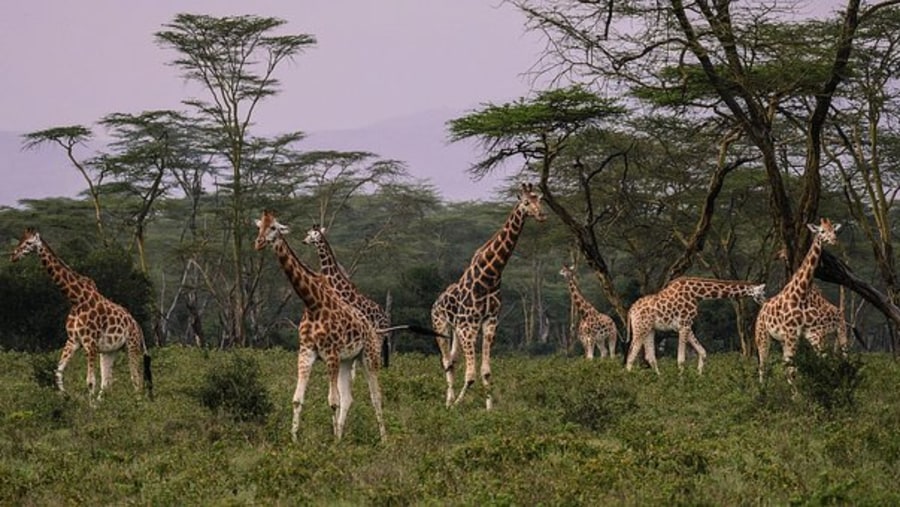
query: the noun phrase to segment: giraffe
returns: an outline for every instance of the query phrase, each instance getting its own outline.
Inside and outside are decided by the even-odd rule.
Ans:
[[[259,251],[271,245],[284,272],[296,293],[304,303],[304,312],[298,328],[298,349],[297,382],[292,401],[293,413],[291,431],[292,441],[297,442],[302,407],[311,370],[316,359],[320,358],[325,362],[330,380],[328,398],[332,413],[333,430],[336,440],[340,440],[352,400],[350,376],[352,362],[361,355],[381,440],[386,441],[386,431],[383,418],[381,392],[378,378],[380,338],[375,327],[359,310],[340,297],[324,275],[315,272],[299,259],[285,238],[290,228],[278,222],[274,212],[266,210],[256,222],[258,233],[254,246]]]
[[[758,302],[763,302],[765,284],[734,280],[723,280],[693,277],[681,277],[675,279],[657,293],[641,297],[628,310],[628,334],[631,342],[626,361],[626,370],[630,372],[642,346],[647,361],[659,376],[659,371],[655,355],[654,344],[655,331],[678,331],[678,345],[677,360],[679,371],[683,371],[685,359],[686,345],[690,344],[698,356],[698,372],[702,374],[706,352],[695,336],[692,330],[693,322],[698,313],[697,299],[752,297]]]
[[[55,374],[58,389],[65,394],[63,376],[66,367],[78,348],[83,348],[87,359],[87,383],[90,401],[94,401],[96,379],[95,370],[98,354],[100,361],[100,387],[95,399],[99,401],[112,382],[112,368],[117,352],[125,347],[128,356],[131,380],[135,390],[140,393],[146,386],[151,399],[153,395],[152,387],[151,358],[148,353],[141,328],[133,317],[126,309],[103,296],[92,279],[76,272],[61,259],[34,228],[27,228],[10,257],[13,263],[30,253],[36,253],[47,272],[68,300],[71,306],[65,324],[67,336]]]
[[[446,337],[437,337],[442,356],[442,364],[447,382],[446,407],[460,403],[466,391],[475,381],[475,350],[478,333],[482,332],[482,351],[481,372],[482,382],[486,390],[486,409],[492,409],[490,351],[496,330],[501,303],[500,289],[502,272],[515,247],[527,217],[543,222],[546,218],[541,205],[541,196],[535,192],[532,184],[523,183],[515,206],[500,229],[475,252],[469,264],[457,282],[450,284],[438,297],[432,307],[431,315],[434,331]],[[454,367],[461,347],[463,351],[466,365],[465,382],[454,402]],[[452,332],[452,339],[445,338]]]
[[[841,224],[833,224],[826,218],[822,218],[819,225],[806,224],[810,231],[814,234],[809,250],[798,268],[780,292],[763,304],[757,316],[754,336],[758,354],[759,381],[764,382],[766,361],[771,337],[782,342],[783,360],[787,364],[793,356],[800,338],[806,337],[816,350],[822,350],[822,339],[829,326],[838,328],[838,342],[846,342],[846,330],[840,331],[843,326],[843,317],[839,311],[836,319],[840,322],[836,327],[828,323],[835,319],[835,312],[829,308],[834,306],[827,302],[813,282],[813,276],[825,244],[834,245],[837,241],[836,233],[840,230]],[[794,374],[793,367],[787,366],[786,371],[788,382],[792,383]]]
[[[376,329],[386,329],[390,327],[390,318],[386,310],[376,302],[363,294],[353,283],[338,262],[331,246],[325,235],[326,229],[314,224],[307,232],[304,243],[315,246],[320,262],[320,272],[332,286],[339,296],[354,306],[368,318]],[[382,343],[381,348],[383,365],[386,369],[389,363],[390,343],[390,333],[386,332],[381,335]],[[355,373],[356,362],[353,369]]]
[[[609,316],[597,311],[583,295],[578,287],[575,274],[572,267],[564,265],[559,272],[567,281],[572,305],[577,311],[580,317],[578,329],[578,336],[583,346],[586,359],[593,359],[595,346],[600,349],[601,358],[610,357],[614,358],[618,334],[614,321]]]

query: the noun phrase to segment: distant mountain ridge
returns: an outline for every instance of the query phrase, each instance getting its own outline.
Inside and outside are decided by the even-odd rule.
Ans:
[[[466,170],[482,155],[474,144],[465,142],[449,143],[445,122],[463,113],[445,109],[428,111],[378,122],[361,128],[312,132],[300,144],[301,148],[311,150],[369,151],[383,158],[403,160],[411,176],[416,180],[432,184],[445,201],[489,200],[495,198],[502,185],[505,174],[503,170],[479,181],[474,181]],[[39,199],[58,196],[75,197],[85,189],[85,183],[60,148],[50,145],[33,150],[22,151],[22,133],[0,131],[0,172],[3,176],[3,183],[0,187],[0,206],[15,206],[22,199]]]

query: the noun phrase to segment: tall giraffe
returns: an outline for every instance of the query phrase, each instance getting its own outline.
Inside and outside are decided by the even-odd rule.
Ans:
[[[832,245],[837,243],[836,234],[840,228],[841,224],[832,224],[827,218],[822,218],[819,225],[806,224],[810,231],[814,234],[809,250],[798,268],[788,282],[777,295],[768,300],[761,308],[757,317],[754,336],[758,354],[759,382],[764,381],[767,356],[771,337],[782,342],[783,359],[787,364],[793,356],[799,339],[805,336],[816,350],[822,350],[822,342],[823,334],[826,330],[822,319],[835,313],[822,303],[827,302],[813,282],[813,276],[825,244]],[[789,383],[793,381],[793,368],[788,366],[786,370]],[[839,341],[846,340],[846,335],[842,338],[839,330]]]
[[[390,325],[390,318],[386,310],[379,304],[362,293],[349,278],[338,262],[331,246],[325,235],[326,229],[315,224],[307,232],[304,243],[315,246],[320,262],[320,272],[328,281],[337,292],[339,296],[362,312],[372,323],[376,329],[388,329]],[[381,347],[382,353],[383,366],[388,368],[390,348],[390,332],[386,332],[381,335],[382,343]]]
[[[438,336],[437,340],[442,356],[442,364],[447,382],[446,403],[448,407],[461,401],[466,391],[475,381],[475,350],[478,333],[482,333],[482,350],[481,377],[486,390],[486,407],[489,411],[492,407],[491,384],[490,349],[495,335],[501,303],[500,289],[502,272],[515,247],[524,225],[525,219],[530,216],[542,223],[546,218],[541,205],[541,196],[534,191],[533,184],[523,184],[516,205],[499,230],[475,252],[468,266],[458,281],[448,286],[439,296],[432,307],[431,315],[434,331],[448,337],[452,330],[452,341]],[[463,351],[466,364],[465,382],[454,402],[454,367],[461,346]]]
[[[71,306],[66,321],[67,340],[58,363],[56,373],[56,382],[59,390],[65,392],[63,379],[65,368],[77,350],[83,346],[87,360],[87,375],[86,380],[91,400],[94,399],[96,377],[95,366],[99,354],[101,383],[96,399],[100,400],[112,381],[112,368],[116,353],[123,348],[127,349],[132,384],[137,392],[141,392],[145,386],[151,399],[153,394],[152,389],[151,358],[148,354],[141,327],[126,309],[103,296],[92,279],[76,272],[65,263],[42,238],[38,231],[33,228],[27,228],[11,256],[11,261],[15,262],[30,253],[35,252],[51,278],[64,294]]]
[[[692,324],[698,313],[697,299],[752,297],[758,302],[763,302],[765,285],[735,280],[722,280],[693,277],[682,277],[674,280],[657,293],[641,297],[628,310],[628,334],[631,342],[626,361],[626,370],[630,371],[643,346],[645,358],[657,374],[659,374],[654,347],[655,331],[678,331],[678,345],[677,360],[679,371],[683,370],[685,359],[686,345],[690,344],[698,356],[698,372],[702,373],[706,356],[706,352],[693,333]]]
[[[615,352],[618,335],[616,326],[612,318],[598,311],[583,295],[578,287],[575,274],[572,267],[564,265],[559,272],[567,281],[572,305],[577,311],[580,317],[578,328],[578,336],[583,346],[586,359],[593,359],[595,346],[600,349],[601,358],[610,357],[615,357]]]
[[[302,406],[313,363],[319,357],[325,362],[330,379],[328,401],[333,413],[333,427],[335,439],[340,440],[352,400],[351,387],[351,365],[361,355],[382,442],[387,438],[383,417],[381,392],[378,380],[380,337],[371,322],[357,309],[339,296],[324,275],[315,272],[299,259],[284,237],[289,231],[288,227],[278,222],[273,211],[266,210],[256,222],[258,233],[254,246],[258,251],[271,244],[281,266],[294,290],[304,303],[304,312],[298,328],[298,349],[297,382],[293,398],[292,439],[297,442]]]

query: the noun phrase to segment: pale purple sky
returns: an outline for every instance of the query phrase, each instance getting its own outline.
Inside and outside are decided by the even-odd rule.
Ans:
[[[236,0],[150,1],[94,0],[87,2],[65,0],[6,1],[0,11],[0,130],[23,132],[59,125],[90,124],[108,113],[183,107],[178,102],[197,91],[187,86],[174,68],[164,65],[173,55],[154,44],[153,34],[180,12],[226,15],[253,14],[287,19],[284,32],[314,34],[319,44],[276,72],[283,85],[282,94],[267,101],[258,113],[258,124],[269,132],[333,130],[360,127],[386,119],[437,108],[472,109],[484,102],[510,100],[529,93],[530,84],[522,75],[534,62],[542,45],[537,35],[524,30],[522,14],[496,0],[390,0],[347,2],[324,0],[278,1],[270,0],[240,1]]]

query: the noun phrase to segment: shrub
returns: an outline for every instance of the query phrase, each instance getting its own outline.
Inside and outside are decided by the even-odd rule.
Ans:
[[[214,412],[225,412],[237,421],[264,422],[273,408],[266,389],[260,379],[261,371],[258,363],[255,359],[235,353],[225,364],[215,365],[207,372],[195,394],[201,404]]]
[[[43,387],[56,388],[56,378],[57,360],[53,355],[47,354],[36,354],[31,357],[32,376],[37,385]]]
[[[595,383],[581,386],[570,391],[563,405],[563,420],[596,431],[602,430],[614,423],[624,414],[632,412],[637,408],[636,395],[630,389],[620,386]]]
[[[800,340],[795,354],[791,360],[791,365],[796,368],[797,376],[796,381],[798,392],[830,413],[838,409],[852,409],[855,404],[855,392],[863,380],[862,367],[862,362],[858,357],[852,358],[825,350],[820,354],[805,340]]]

